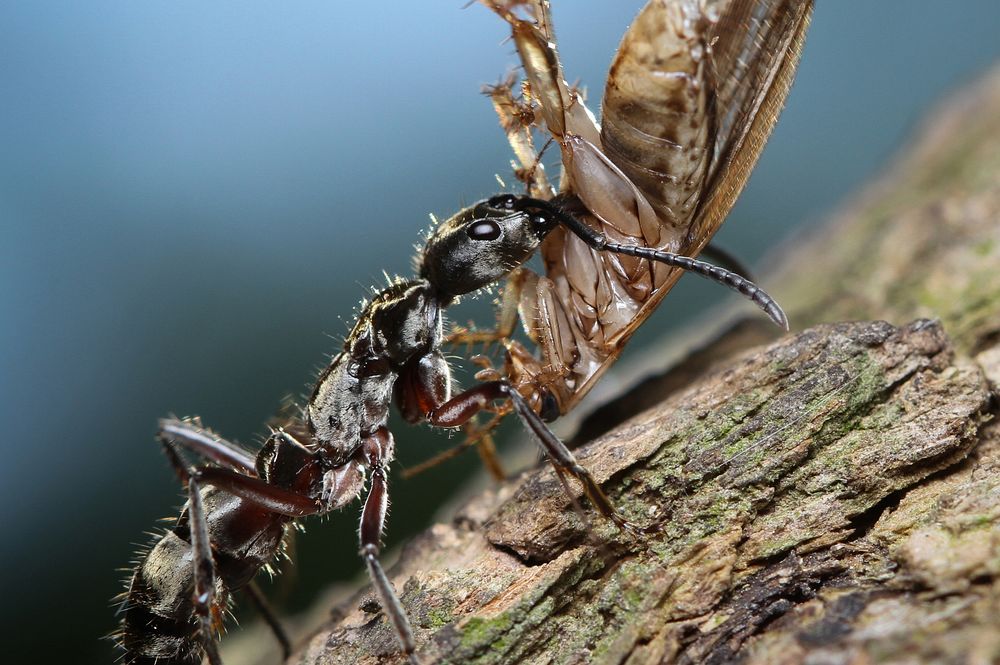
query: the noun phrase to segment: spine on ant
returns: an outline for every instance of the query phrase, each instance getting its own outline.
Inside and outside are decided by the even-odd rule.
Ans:
[[[129,665],[196,665],[202,662],[203,648],[193,600],[195,580],[188,509],[186,505],[175,525],[162,536],[143,557],[136,568],[123,595],[122,622],[115,638],[125,654],[122,660]],[[287,519],[249,503],[233,495],[208,486],[201,490],[209,532],[212,536],[213,554],[217,571],[215,597],[216,601],[211,609],[214,628],[221,631],[230,593],[248,584],[259,570],[270,562],[280,550]]]

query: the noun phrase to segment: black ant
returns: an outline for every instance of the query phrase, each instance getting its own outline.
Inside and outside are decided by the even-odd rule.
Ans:
[[[416,644],[410,623],[378,559],[388,499],[387,473],[394,454],[394,441],[386,423],[393,400],[408,423],[424,422],[437,427],[459,427],[500,399],[506,401],[536,439],[558,472],[575,478],[598,511],[625,531],[640,532],[617,512],[594,478],[544,423],[559,416],[558,405],[549,393],[530,404],[506,378],[483,382],[452,397],[450,368],[442,352],[444,310],[459,297],[495,283],[526,262],[549,232],[560,225],[598,251],[632,255],[688,270],[735,288],[763,308],[775,322],[785,322],[780,308],[767,294],[739,275],[694,259],[647,248],[614,244],[565,211],[559,202],[502,194],[464,209],[435,228],[419,258],[419,277],[390,285],[363,308],[341,351],[319,378],[298,422],[273,430],[255,458],[193,421],[161,420],[159,437],[180,479],[187,484],[188,501],[174,527],[156,543],[135,570],[124,599],[124,615],[117,639],[129,664],[192,665],[206,657],[211,665],[221,665],[217,642],[230,592],[246,588],[253,601],[263,603],[250,581],[281,549],[286,526],[297,518],[328,513],[347,504],[369,487],[360,520],[360,553],[386,616],[393,625],[402,651],[416,664]],[[180,451],[203,458],[207,464],[187,467]],[[289,642],[270,619],[287,654]]]

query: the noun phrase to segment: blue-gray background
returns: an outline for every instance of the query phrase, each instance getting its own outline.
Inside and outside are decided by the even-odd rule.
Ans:
[[[3,653],[5,662],[111,662],[110,647],[97,639],[115,623],[108,602],[135,542],[178,502],[178,490],[151,436],[158,415],[198,413],[229,436],[249,442],[284,394],[303,390],[343,332],[356,302],[386,271],[405,274],[428,212],[443,214],[496,189],[493,173],[507,174],[509,154],[488,101],[477,92],[516,62],[500,21],[477,5],[462,11],[462,0],[376,3],[11,0],[0,5],[0,399],[2,421],[0,487]],[[983,70],[1000,55],[1000,5],[993,0],[942,3],[930,0],[820,1],[796,87],[762,162],[719,239],[751,262],[793,229],[815,220],[877,172],[933,102]],[[574,2],[553,2],[566,71],[599,91],[617,40],[642,2]],[[311,529],[302,542],[296,605],[306,601],[322,584],[357,575],[354,511]],[[411,533],[477,463],[470,458],[396,485],[389,546]],[[649,326],[694,313],[716,289],[681,288]],[[404,465],[449,444],[446,438],[397,432]]]

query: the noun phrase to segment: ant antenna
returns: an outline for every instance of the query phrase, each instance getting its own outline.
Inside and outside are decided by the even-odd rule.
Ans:
[[[602,235],[556,205],[544,200],[525,197],[516,202],[518,208],[539,208],[553,216],[560,223],[595,250],[611,252],[655,261],[699,275],[735,290],[761,308],[776,325],[787,331],[789,326],[787,317],[778,303],[762,289],[751,281],[736,273],[712,264],[675,253],[665,252],[646,247],[612,242]]]

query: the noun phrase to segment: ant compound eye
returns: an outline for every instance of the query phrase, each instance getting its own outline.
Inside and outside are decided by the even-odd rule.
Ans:
[[[473,240],[495,240],[501,236],[501,228],[497,222],[489,220],[480,220],[472,222],[466,229],[466,234]]]
[[[489,198],[487,203],[490,207],[496,209],[513,210],[517,201],[517,196],[510,194],[502,194]]]

